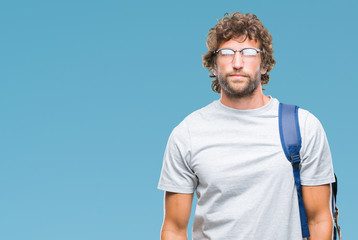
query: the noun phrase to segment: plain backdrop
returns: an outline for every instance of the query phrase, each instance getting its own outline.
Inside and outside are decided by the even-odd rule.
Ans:
[[[277,63],[271,73],[271,79],[264,92],[286,103],[294,103],[310,111],[320,119],[326,131],[339,181],[338,203],[341,211],[340,218],[344,239],[355,239],[357,208],[357,115],[356,111],[357,69],[357,3],[353,1],[262,1],[187,1],[151,1],[103,0],[13,1],[0,2],[0,213],[0,240],[159,239],[163,215],[163,192],[157,189],[165,146],[172,129],[190,113],[219,98],[218,94],[211,91],[207,70],[202,67],[201,56],[207,52],[205,42],[208,31],[227,12],[255,13],[273,35],[274,55]]]

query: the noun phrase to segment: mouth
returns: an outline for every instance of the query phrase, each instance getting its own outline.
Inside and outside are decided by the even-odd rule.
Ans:
[[[231,76],[229,77],[240,78],[246,78],[247,76],[243,74],[232,74],[228,76]]]

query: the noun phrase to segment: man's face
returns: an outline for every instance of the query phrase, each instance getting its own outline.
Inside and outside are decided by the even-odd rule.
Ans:
[[[216,69],[214,69],[214,74],[218,77],[218,81],[222,89],[222,94],[226,94],[229,98],[240,98],[252,95],[259,85],[261,88],[261,74],[266,74],[266,69],[261,69],[261,60],[260,53],[253,59],[249,61],[245,60],[241,55],[240,52],[236,52],[234,57],[232,61],[228,62],[222,60],[218,54],[216,64]],[[230,48],[236,50],[240,50],[244,48],[255,48],[259,49],[259,44],[257,41],[247,38],[243,42],[244,37],[238,37],[240,38],[235,38],[221,44],[218,48]]]

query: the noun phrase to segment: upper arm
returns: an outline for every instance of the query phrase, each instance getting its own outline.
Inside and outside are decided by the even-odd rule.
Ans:
[[[191,165],[191,158],[192,154],[190,138],[188,128],[185,121],[182,121],[173,131],[170,136],[168,140],[163,159],[163,164],[158,186],[159,189],[169,192],[174,192],[190,194],[194,192],[198,184],[198,179]]]
[[[167,231],[181,233],[186,235],[188,222],[190,217],[192,202],[194,193],[188,194],[168,192],[165,192],[164,220],[162,232]]]
[[[305,110],[301,110],[301,116],[299,113],[300,121],[300,125],[302,141],[302,145],[300,153],[301,159],[300,172],[301,184],[307,186],[316,186],[330,183],[335,181],[331,153],[326,134],[321,123],[314,115],[309,112]]]
[[[330,184],[324,184],[326,185],[314,186],[302,186],[302,191],[303,199],[307,216],[308,223],[312,222],[317,223],[323,221],[332,220],[330,205],[331,192],[330,191]]]

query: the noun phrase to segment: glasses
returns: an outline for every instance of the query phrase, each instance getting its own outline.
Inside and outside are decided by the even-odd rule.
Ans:
[[[240,56],[245,63],[249,63],[254,61],[255,60],[256,60],[257,55],[262,52],[262,50],[254,48],[244,48],[240,50],[235,50],[228,48],[223,48],[214,51],[214,54],[217,54],[219,61],[223,62],[224,63],[231,63],[233,60],[235,56],[235,53],[238,52],[240,53]]]

